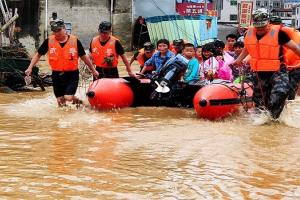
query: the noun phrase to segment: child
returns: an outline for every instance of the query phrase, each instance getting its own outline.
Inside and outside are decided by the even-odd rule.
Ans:
[[[221,51],[216,51],[215,53],[215,57],[218,62],[219,67],[218,68],[217,73],[217,77],[220,79],[225,80],[232,81],[233,77],[232,75],[232,71],[230,67],[227,65],[229,64],[224,61],[223,52]]]
[[[175,57],[170,59],[161,69],[158,74],[157,78],[160,82],[157,88],[156,89],[157,92],[161,92],[166,93],[170,91],[170,84],[175,82],[179,80],[181,75],[181,74],[185,72],[184,77],[184,82],[189,83],[195,82],[199,80],[198,72],[199,66],[198,60],[194,57],[195,53],[195,49],[193,44],[189,43],[186,43],[183,48],[183,53],[181,54],[176,55]]]
[[[196,47],[195,58],[198,60],[199,64],[202,63],[203,60],[202,55],[202,46],[198,46]]]
[[[189,43],[188,43],[184,45],[183,50],[183,56],[188,59],[189,59],[189,62],[186,71],[183,76],[183,79],[185,83],[192,84],[197,82],[198,80],[199,82],[199,63],[197,58],[195,58],[195,49],[193,44]]]
[[[144,74],[146,70],[154,70],[158,73],[160,70],[163,64],[172,57],[175,55],[169,50],[169,45],[170,47],[169,41],[166,39],[161,39],[157,41],[157,49],[158,51],[154,53],[150,59],[146,61],[143,68],[141,72],[141,74]]]
[[[240,81],[240,76],[242,71],[245,77],[250,75],[250,65],[245,61],[243,65],[239,67],[237,66],[230,65],[230,66],[232,69],[232,71],[234,82],[239,83]],[[234,59],[237,59],[238,57],[241,53],[244,47],[244,43],[239,41],[239,42],[234,43],[234,46],[233,44],[235,54],[234,55]],[[247,58],[243,59],[246,60],[246,59]]]
[[[201,80],[207,80],[212,81],[217,75],[218,65],[218,61],[213,57],[214,51],[214,47],[213,43],[208,43],[203,46],[202,53],[203,61],[204,61],[200,66],[200,76]]]
[[[215,48],[213,43],[208,43],[204,45],[202,49],[202,56],[203,62],[207,60],[208,59],[213,56],[214,50]]]

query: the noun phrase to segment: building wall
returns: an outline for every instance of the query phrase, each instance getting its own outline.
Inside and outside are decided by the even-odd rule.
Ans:
[[[219,22],[233,23],[237,23],[238,11],[237,1],[231,0],[224,0],[223,3],[223,9],[221,9],[220,15]],[[233,19],[230,18],[231,15],[236,17],[235,19],[231,18]]]
[[[132,36],[133,21],[132,16],[132,1],[128,0],[115,0],[114,12],[113,17],[113,35],[114,35],[119,38],[126,51],[130,51],[131,50]]]
[[[300,5],[295,5],[293,9],[295,10],[295,15],[293,16],[294,20],[295,20],[293,25],[294,25],[295,28],[300,28]]]
[[[52,12],[57,12],[58,18],[62,18],[66,22],[71,23],[72,27],[72,34],[73,34],[79,37],[85,48],[88,48],[90,41],[93,36],[97,34],[98,25],[101,20],[105,20],[110,21],[110,13],[109,8],[108,1],[91,0],[87,1],[75,0],[48,0],[48,11],[47,9],[48,16],[48,20],[51,16]],[[50,34],[51,33],[49,25],[47,24],[48,32],[45,31],[46,26],[45,25],[45,0],[40,0],[44,3],[41,5],[40,26],[40,30],[43,30],[41,36],[42,41],[47,37],[46,33]]]
[[[48,16],[48,20],[51,16],[52,12],[57,12],[58,18],[62,18],[66,22],[71,23],[72,27],[72,34],[78,36],[82,43],[85,48],[89,48],[90,41],[94,36],[98,34],[98,27],[100,22],[104,20],[111,21],[111,10],[110,0],[91,0],[87,1],[79,0],[48,0],[48,8],[47,12]],[[131,39],[132,17],[131,1],[125,0],[114,0],[113,13],[112,17],[113,23],[113,34],[120,38],[121,42],[123,43],[126,50],[130,49]],[[40,40],[42,41],[51,33],[49,25],[45,26],[45,14],[46,10],[45,3],[46,0],[41,0],[40,11],[40,18],[39,29],[41,33]],[[45,28],[49,29],[46,33]]]

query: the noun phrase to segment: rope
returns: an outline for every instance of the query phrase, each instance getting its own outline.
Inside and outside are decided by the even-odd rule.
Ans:
[[[90,83],[92,79],[92,75],[89,69],[82,60],[80,60],[79,65],[79,72],[80,76],[79,89],[80,91],[80,88],[83,88],[85,93],[87,92],[89,83]]]

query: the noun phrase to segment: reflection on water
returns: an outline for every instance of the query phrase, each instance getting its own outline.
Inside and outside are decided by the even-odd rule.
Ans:
[[[35,198],[44,199],[300,199],[300,157],[299,100],[289,103],[282,116],[281,123],[270,122],[259,126],[254,125],[247,114],[237,116],[218,122],[196,119],[192,109],[165,108],[130,108],[105,112],[99,112],[84,108],[76,109],[72,106],[59,110],[50,90],[48,93],[0,94],[0,197],[11,199],[31,199]]]

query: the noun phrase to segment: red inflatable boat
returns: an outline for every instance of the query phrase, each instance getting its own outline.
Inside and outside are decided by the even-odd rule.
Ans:
[[[94,81],[90,86],[87,93],[88,100],[92,107],[101,110],[126,107],[151,106],[181,107],[193,107],[193,99],[195,94],[202,86],[190,86],[183,83],[179,82],[172,87],[172,92],[165,94],[161,94],[161,97],[158,99],[153,99],[152,97],[154,89],[153,84],[150,79],[137,79],[130,77],[126,77],[122,78],[115,78],[113,79],[105,78]]]
[[[108,109],[119,108],[128,107],[132,105],[134,97],[132,89],[129,86],[124,79],[119,78],[114,79],[104,78],[103,79],[99,79],[93,82],[90,86],[87,93],[88,100],[92,107],[103,110]]]
[[[248,83],[244,83],[243,88],[241,84],[227,83],[223,83],[218,83],[207,85],[203,87],[195,94],[193,102],[195,111],[196,111],[198,117],[207,119],[212,120],[220,119],[228,116],[239,110],[241,106],[248,108],[253,106],[252,99],[253,91],[251,85]]]
[[[253,93],[251,85],[244,83],[244,87],[239,84],[230,83],[220,80],[215,81],[211,84],[204,86],[189,85],[179,82],[172,88],[172,92],[165,94],[163,94],[159,100],[151,98],[154,88],[149,79],[142,79],[138,80],[130,77],[125,77],[123,78],[117,78],[113,79],[105,78],[94,81],[90,86],[87,93],[87,96],[91,106],[97,109],[102,110],[117,108],[144,106],[156,106],[179,107],[189,108],[193,106],[198,116],[198,117],[213,120],[226,117],[239,110],[240,106],[251,107],[252,105],[252,95]]]

